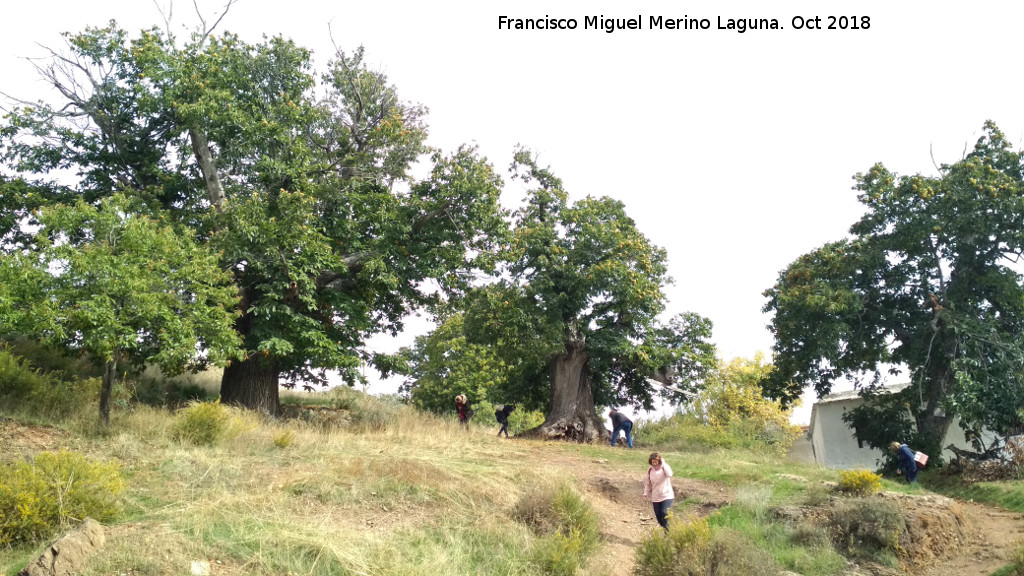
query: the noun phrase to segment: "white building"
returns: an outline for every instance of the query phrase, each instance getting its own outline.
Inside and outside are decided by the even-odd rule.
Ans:
[[[867,444],[857,438],[856,432],[843,420],[844,413],[864,403],[857,390],[851,390],[829,394],[819,399],[812,407],[808,434],[815,462],[823,466],[842,469],[865,468],[874,470],[878,468],[885,455],[882,450],[870,448]],[[965,438],[957,418],[950,424],[945,440],[940,444],[944,447],[951,444],[969,451],[975,450]],[[901,390],[910,384],[904,383],[885,387],[888,392],[895,392]],[[991,434],[986,434],[986,444],[995,437]],[[945,453],[945,458],[949,459],[953,455]]]

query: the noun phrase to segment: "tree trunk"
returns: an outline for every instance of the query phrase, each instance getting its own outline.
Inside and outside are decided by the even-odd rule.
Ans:
[[[952,373],[945,362],[936,362],[929,370],[927,387],[924,392],[924,405],[916,417],[918,433],[924,444],[920,449],[925,450],[931,449],[934,454],[941,454],[946,435],[952,420],[941,408],[942,400],[954,386]]]
[[[534,429],[524,432],[524,436],[554,439],[570,440],[581,442],[606,441],[610,434],[596,413],[590,381],[589,370],[589,357],[583,340],[575,340],[568,343],[565,351],[549,363],[549,373],[551,384],[551,398],[549,412],[544,423]]]
[[[115,354],[112,360],[105,363],[102,380],[102,384],[99,407],[99,413],[100,421],[103,426],[109,426],[110,405],[110,401],[113,385],[116,379],[117,371],[117,355]]]
[[[233,404],[275,416],[280,412],[278,380],[279,374],[274,363],[255,356],[252,356],[244,360],[231,362],[224,370],[221,388],[221,402],[228,404]]]

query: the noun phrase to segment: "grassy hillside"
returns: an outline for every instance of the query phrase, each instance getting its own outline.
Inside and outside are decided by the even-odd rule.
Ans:
[[[670,548],[640,496],[647,455],[655,448],[639,430],[636,449],[496,438],[497,427],[462,429],[453,421],[415,411],[406,406],[347,390],[318,397],[337,418],[269,420],[225,408],[222,432],[207,444],[196,444],[186,432],[191,425],[181,413],[134,403],[115,411],[110,430],[98,429],[93,405],[59,418],[1,407],[0,458],[5,466],[47,451],[71,450],[95,462],[116,461],[124,480],[120,511],[108,522],[107,544],[82,573],[86,575],[186,575],[193,561],[209,562],[212,574],[395,575],[485,575],[670,573],[649,570],[651,563]],[[843,574],[848,562],[827,530],[783,523],[772,511],[778,507],[805,506],[832,498],[821,483],[839,479],[834,471],[789,463],[765,450],[705,449],[683,442],[661,452],[676,471],[677,502],[674,509],[680,532],[672,536],[704,544],[704,564],[726,557],[738,565],[690,573],[777,573],[783,569],[807,575]],[[0,547],[0,574],[12,575],[43,549],[40,543]],[[896,547],[844,550],[845,555],[897,569],[901,561]],[[587,518],[596,519],[596,541],[588,540]],[[907,491],[905,486],[882,480],[886,490]],[[881,505],[858,504],[866,515]]]

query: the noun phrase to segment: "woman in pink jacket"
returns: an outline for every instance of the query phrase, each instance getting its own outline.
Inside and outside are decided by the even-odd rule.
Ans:
[[[652,501],[655,516],[659,524],[667,531],[668,529],[667,518],[668,510],[674,500],[674,493],[671,483],[673,472],[670,466],[663,461],[659,453],[655,452],[649,456],[650,467],[647,474],[644,486],[644,498]]]

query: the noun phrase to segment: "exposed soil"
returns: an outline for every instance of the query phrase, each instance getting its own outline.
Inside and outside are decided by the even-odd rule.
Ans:
[[[987,576],[1009,562],[1011,556],[1022,543],[1024,539],[1024,516],[1018,513],[1009,512],[975,503],[960,501],[959,505],[967,522],[967,541],[955,552],[922,567],[913,573],[922,576]],[[924,518],[928,518],[929,513],[925,512]]]
[[[887,493],[883,497],[896,501],[904,511],[908,527],[899,542],[907,551],[905,571],[868,564],[851,564],[846,573],[850,576],[892,576],[909,573],[918,576],[987,576],[1008,563],[1013,552],[1024,543],[1024,515],[969,502],[963,502],[924,492],[920,495]],[[564,467],[568,473],[582,480],[588,492],[588,498],[602,518],[603,547],[590,572],[601,574],[626,575],[632,573],[636,548],[652,529],[658,529],[650,504],[642,498],[642,477],[629,478],[618,475],[601,459],[565,461],[550,459],[545,464]],[[685,470],[676,470],[673,486],[676,493],[675,507],[685,505],[688,512],[706,516],[729,503],[735,497],[732,492],[719,484],[685,477]]]
[[[59,449],[62,442],[69,437],[67,433],[56,428],[23,424],[10,419],[0,418],[0,459],[13,458],[25,454],[33,454],[40,451]]]

